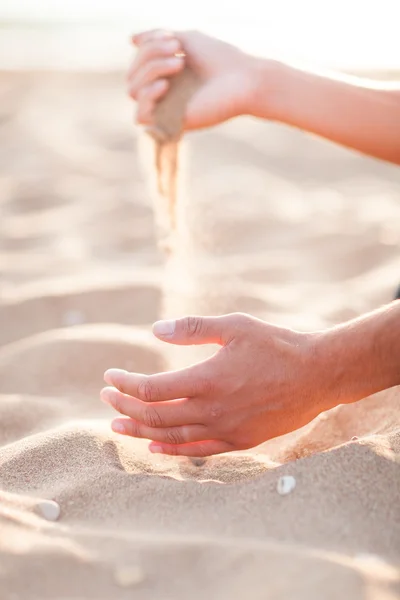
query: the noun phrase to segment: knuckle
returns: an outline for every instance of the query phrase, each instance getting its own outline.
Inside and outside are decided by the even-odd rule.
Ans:
[[[209,395],[213,393],[215,389],[215,382],[212,378],[203,376],[203,377],[199,379],[197,385],[196,394],[203,395]]]
[[[181,431],[177,428],[170,428],[165,431],[165,433],[167,442],[172,445],[179,445],[183,443],[183,437]]]
[[[227,316],[227,323],[231,329],[235,332],[235,336],[237,336],[244,332],[248,330],[250,326],[254,323],[254,318],[250,315],[240,312],[236,312]]]
[[[139,383],[138,388],[138,395],[141,400],[148,402],[154,401],[157,397],[156,389],[153,383],[149,379],[144,379]]]
[[[230,316],[232,320],[233,321],[237,324],[243,325],[249,323],[251,319],[251,317],[245,313],[239,312],[235,312],[237,313],[234,313]]]
[[[184,323],[184,327],[185,331],[189,337],[194,337],[201,334],[202,326],[202,321],[199,317],[190,316],[185,319]]]
[[[215,404],[211,405],[209,415],[212,421],[218,421],[223,417],[224,413],[224,409],[221,403],[213,403]]]
[[[134,421],[130,421],[129,426],[130,432],[130,436],[139,438],[143,437],[141,430],[140,424]]]
[[[143,421],[145,425],[151,428],[155,428],[163,426],[162,425],[162,420],[157,410],[151,407],[152,408],[148,407],[144,409],[143,417]]]

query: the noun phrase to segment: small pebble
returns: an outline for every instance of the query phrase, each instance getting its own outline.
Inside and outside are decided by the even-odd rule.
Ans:
[[[117,568],[114,572],[114,577],[115,581],[119,586],[124,587],[129,587],[133,586],[138,585],[143,582],[145,578],[145,574],[139,565],[134,565],[129,567],[121,567]]]
[[[277,492],[281,495],[286,495],[290,493],[295,489],[296,485],[296,481],[294,477],[289,475],[287,476],[283,476],[279,478],[277,485]]]
[[[190,457],[190,460],[194,466],[200,467],[204,465],[206,463],[207,459],[204,457]]]
[[[357,441],[359,439],[358,436],[353,436],[351,439],[351,441]]]
[[[49,521],[57,521],[60,515],[61,510],[59,505],[57,502],[50,500],[43,500],[38,503],[37,507],[39,512],[43,518]]]

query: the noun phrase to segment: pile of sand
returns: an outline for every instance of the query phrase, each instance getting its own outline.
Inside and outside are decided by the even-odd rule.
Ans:
[[[61,598],[178,598],[391,599],[400,597],[400,472],[399,397],[397,389],[324,415],[301,431],[248,452],[217,456],[195,466],[188,460],[149,454],[146,441],[117,437],[109,428],[110,409],[98,401],[103,371],[110,366],[151,373],[166,368],[167,361],[188,362],[194,355],[182,348],[172,357],[150,333],[150,324],[163,313],[247,311],[272,321],[305,329],[332,324],[389,301],[400,272],[398,249],[400,217],[400,174],[394,168],[358,157],[276,126],[243,120],[194,137],[186,150],[185,176],[191,182],[177,210],[178,246],[166,269],[154,238],[154,220],[148,189],[129,125],[131,107],[122,95],[122,75],[64,74],[1,74],[0,208],[1,212],[0,278],[0,595],[2,600]],[[46,498],[58,502],[62,513],[56,522],[44,520],[39,503]],[[277,484],[282,475],[295,476],[296,488],[286,496],[278,495]]]

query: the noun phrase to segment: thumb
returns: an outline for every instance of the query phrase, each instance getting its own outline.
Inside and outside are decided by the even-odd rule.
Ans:
[[[155,336],[162,340],[173,344],[184,345],[215,344],[226,345],[233,336],[234,331],[230,315],[218,317],[209,317],[191,316],[173,320],[165,320],[156,322],[153,326],[153,332]]]

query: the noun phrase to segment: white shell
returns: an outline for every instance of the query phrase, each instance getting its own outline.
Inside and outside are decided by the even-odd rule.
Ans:
[[[121,587],[128,587],[137,585],[144,581],[145,577],[144,571],[137,565],[133,565],[129,567],[121,567],[117,568],[114,572],[114,578],[116,583]]]
[[[57,521],[60,515],[61,510],[59,505],[57,502],[49,500],[43,500],[38,503],[37,507],[39,512],[43,517],[45,519],[49,521]]]
[[[294,477],[289,475],[287,476],[281,476],[278,481],[277,484],[277,492],[281,495],[286,495],[290,493],[295,489],[296,485],[296,481]]]

